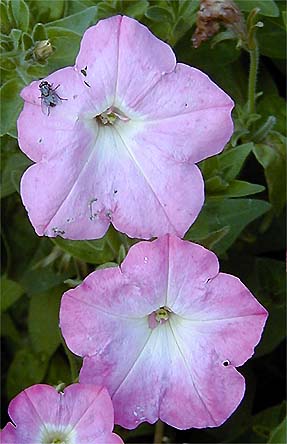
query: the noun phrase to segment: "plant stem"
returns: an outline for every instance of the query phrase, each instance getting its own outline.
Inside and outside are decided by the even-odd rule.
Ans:
[[[254,41],[255,45],[254,48],[253,48],[249,50],[250,58],[250,68],[249,72],[248,89],[248,113],[251,114],[255,113],[256,90],[256,86],[258,67],[259,57],[258,46],[254,36]]]
[[[158,420],[155,427],[154,444],[162,444],[164,429],[164,423],[160,420]]]

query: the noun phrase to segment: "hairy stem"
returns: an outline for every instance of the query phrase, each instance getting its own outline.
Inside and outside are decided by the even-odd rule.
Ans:
[[[248,110],[249,114],[251,114],[255,113],[256,90],[256,85],[258,68],[259,56],[258,47],[257,43],[256,43],[254,48],[249,50],[250,58],[250,66],[248,84]]]

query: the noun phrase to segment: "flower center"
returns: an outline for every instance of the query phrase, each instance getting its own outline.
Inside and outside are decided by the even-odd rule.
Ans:
[[[45,436],[43,441],[41,442],[44,444],[68,444],[69,442],[70,441],[66,440],[67,437],[65,433],[61,432],[51,432],[53,433],[49,433]]]
[[[45,424],[45,426],[41,427],[40,438],[39,442],[42,444],[74,444],[75,442],[74,438],[75,434],[71,426],[55,426],[51,424]]]
[[[149,327],[152,329],[156,328],[159,325],[163,324],[168,321],[170,316],[171,316],[172,312],[168,307],[164,306],[158,309],[150,314],[148,317],[148,319]]]
[[[129,119],[128,117],[124,115],[121,111],[115,108],[111,107],[107,109],[107,110],[100,114],[96,116],[97,122],[103,125],[113,125],[119,120],[124,121],[128,121]]]

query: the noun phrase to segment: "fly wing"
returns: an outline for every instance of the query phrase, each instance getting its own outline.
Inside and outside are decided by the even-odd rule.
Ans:
[[[47,116],[49,116],[50,112],[50,106],[46,104],[45,99],[43,98],[41,98],[41,105],[42,113]]]
[[[50,94],[49,99],[49,105],[50,107],[54,107],[61,104],[62,103],[62,99],[59,97],[57,93],[53,92],[54,93]]]

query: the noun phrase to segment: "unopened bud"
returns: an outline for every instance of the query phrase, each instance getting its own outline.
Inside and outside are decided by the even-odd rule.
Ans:
[[[36,43],[35,47],[33,52],[36,59],[38,60],[42,60],[46,59],[53,53],[53,49],[50,41],[48,40],[44,40]]]

